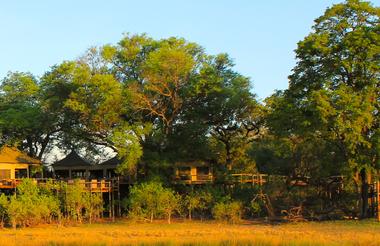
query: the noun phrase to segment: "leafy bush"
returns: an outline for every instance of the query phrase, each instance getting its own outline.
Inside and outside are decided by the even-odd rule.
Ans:
[[[262,206],[260,202],[256,201],[252,201],[250,205],[251,205],[250,208],[251,211],[253,215],[261,216],[260,215],[260,214],[262,210]]]
[[[4,226],[5,220],[8,213],[9,202],[8,198],[5,194],[1,194],[0,197],[0,225],[2,229]]]
[[[180,200],[179,196],[174,193],[171,189],[164,188],[161,183],[155,182],[141,183],[140,185],[133,186],[130,192],[129,198],[123,202],[123,206],[129,211],[128,214],[130,218],[137,219],[143,219],[148,220],[152,222],[154,218],[159,218],[166,217],[169,224],[171,221],[171,217],[174,212],[178,212],[180,209]]]
[[[53,215],[54,216],[60,216],[59,201],[56,197],[50,194],[44,194],[34,181],[30,179],[23,179],[20,185],[18,185],[16,193],[10,199],[9,204],[7,204],[7,214],[12,225],[14,228],[18,225],[24,226],[28,226],[36,224],[43,222],[50,222]]]
[[[201,217],[203,217],[204,211],[208,209],[209,205],[213,202],[213,197],[211,193],[209,191],[205,190],[200,190],[196,191],[193,191],[184,196],[184,209],[185,207],[188,213],[188,218],[191,220],[193,216],[193,211],[198,211],[201,215]]]
[[[241,220],[242,212],[242,206],[241,202],[235,201],[227,201],[223,202],[219,202],[214,206],[212,211],[213,215],[216,220],[225,221],[231,223],[235,223]]]
[[[67,218],[82,223],[83,219],[87,220],[91,223],[94,219],[99,218],[103,210],[103,199],[101,194],[96,193],[92,193],[86,189],[84,185],[79,180],[75,180],[73,184],[64,184],[63,188],[65,192],[65,196],[63,198],[63,202],[65,209]]]
[[[83,219],[82,213],[85,206],[84,204],[84,200],[82,195],[85,191],[83,185],[79,183],[79,180],[75,180],[73,184],[70,184],[64,185],[64,189],[65,195],[64,200],[63,200],[67,218],[78,222],[81,223]]]
[[[82,194],[82,198],[84,201],[85,218],[88,219],[89,223],[92,223],[92,221],[97,219],[100,218],[101,214],[104,210],[103,205],[103,201],[102,194],[100,193],[96,193],[86,192]]]

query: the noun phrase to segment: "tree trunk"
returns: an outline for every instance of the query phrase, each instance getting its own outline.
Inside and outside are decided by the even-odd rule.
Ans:
[[[231,149],[229,143],[226,142],[225,144],[226,154],[226,164],[227,170],[230,170],[228,171],[232,170],[232,164]]]
[[[360,171],[361,183],[361,199],[360,214],[360,218],[363,219],[368,218],[368,192],[369,186],[367,176],[367,172],[365,168],[364,168]]]

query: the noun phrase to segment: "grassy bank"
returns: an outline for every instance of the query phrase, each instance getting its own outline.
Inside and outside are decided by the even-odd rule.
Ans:
[[[0,230],[0,245],[7,245],[179,245],[295,245],[380,245],[380,223],[372,221],[359,221],[315,222],[273,225],[249,222],[236,225],[219,224],[214,222],[179,222],[169,225],[163,222],[147,223],[132,223],[128,221],[121,221],[114,223],[109,223],[73,226],[68,227],[51,225],[19,229],[6,229]]]

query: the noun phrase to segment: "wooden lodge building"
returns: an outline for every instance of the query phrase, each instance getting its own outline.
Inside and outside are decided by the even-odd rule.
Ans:
[[[92,180],[111,179],[118,178],[122,184],[133,184],[137,177],[124,176],[120,177],[116,174],[116,168],[122,162],[116,157],[112,158],[99,164],[92,164],[81,157],[74,151],[73,151],[62,159],[56,162],[52,165],[55,179],[79,179]],[[215,177],[213,167],[209,162],[201,161],[189,161],[187,162],[178,162],[174,164],[172,180],[174,184],[195,185],[209,184],[222,181],[222,182],[230,184],[239,183],[249,183],[263,185],[267,180],[267,175],[261,174],[230,174],[221,180],[219,180]]]
[[[41,166],[41,162],[38,160],[30,157],[26,154],[14,147],[3,146],[0,150],[0,180],[18,179],[31,177],[31,169]]]
[[[116,156],[99,164],[94,164],[89,162],[78,155],[75,151],[71,151],[66,157],[52,164],[53,174],[53,179],[64,180],[70,180],[77,179],[86,180],[92,182],[98,182],[106,180],[113,180],[119,184],[133,184],[137,177],[125,176],[118,176],[115,169],[122,163]],[[41,168],[42,163],[38,160],[30,157],[26,154],[14,147],[3,146],[0,150],[0,188],[14,188],[21,178],[36,178],[32,171],[33,168]],[[174,164],[172,178],[173,184],[198,185],[220,182],[215,176],[213,168],[210,163],[203,161],[190,161],[186,162],[178,162]],[[227,178],[225,177],[222,182],[233,183],[243,183],[262,184],[266,182],[266,175],[260,174],[229,174]],[[40,176],[37,182],[43,182]]]
[[[241,173],[231,173],[224,175],[221,177],[217,177],[212,166],[209,162],[201,161],[191,161],[189,162],[179,162],[175,163],[174,172],[175,170],[174,183],[177,184],[183,184],[196,185],[216,183],[230,184],[245,183],[255,184],[262,185],[267,182],[267,175],[263,174]]]
[[[202,161],[192,161],[190,162],[177,162],[175,165],[175,173],[174,182],[180,184],[199,184],[210,183],[214,181],[214,179],[213,170],[210,164]]]
[[[52,165],[55,178],[60,179],[89,179],[87,180],[96,179],[108,179],[113,178],[117,176],[115,171],[116,167],[120,164],[120,160],[116,157],[99,164],[92,164],[82,158],[74,151],[73,151],[64,158],[56,162]]]

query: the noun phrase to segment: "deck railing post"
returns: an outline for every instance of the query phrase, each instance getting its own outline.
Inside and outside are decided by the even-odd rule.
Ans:
[[[377,219],[380,223],[380,201],[379,203],[380,199],[380,183],[378,180],[376,183],[376,196],[377,200],[376,198],[377,202],[376,200],[377,204]]]

